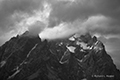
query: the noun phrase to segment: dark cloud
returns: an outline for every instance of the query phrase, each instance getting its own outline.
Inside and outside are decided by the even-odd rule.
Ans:
[[[30,26],[29,29],[29,34],[32,36],[37,36],[40,32],[44,30],[45,26],[46,25],[41,22],[36,22],[35,24]]]
[[[14,13],[17,12],[19,12],[30,13],[28,14],[32,13],[33,10],[39,8],[40,4],[42,0],[2,0],[0,3],[0,35],[3,33],[2,30],[5,32],[10,31],[12,29],[15,22],[12,18],[11,18]]]
[[[120,4],[119,6],[120,1],[118,0],[110,0],[112,1],[108,0],[75,0],[77,1],[72,3],[66,2],[62,2],[62,1],[58,3],[54,4],[53,5],[53,11],[51,15],[52,16],[54,16],[58,18],[59,19],[64,21],[65,20],[74,20],[78,18],[87,18],[92,15],[98,14],[102,14],[106,16],[117,18],[120,18],[120,14],[119,16],[120,10]]]
[[[52,27],[56,25],[57,25],[63,21],[68,22],[72,22],[77,19],[89,19],[89,17],[101,14],[102,15],[110,19],[110,21],[105,25],[103,26],[106,27],[107,25],[107,29],[103,30],[104,29],[97,29],[92,32],[97,32],[97,31],[102,34],[120,34],[120,26],[119,28],[120,24],[119,22],[120,20],[120,0],[76,0],[76,2],[71,2],[73,3],[67,2],[62,1],[58,3],[55,3],[51,6],[53,6],[53,10],[50,17],[50,25],[48,26]],[[101,26],[102,25],[98,26],[101,27]]]
[[[119,16],[120,10],[120,0],[94,0],[95,2],[95,6],[97,7],[95,7],[98,13],[100,13],[106,16],[108,16],[116,19],[120,19],[120,14]]]
[[[95,12],[93,6],[89,6],[91,5],[87,3],[82,4],[81,2],[76,3],[64,2],[58,2],[60,3],[53,4],[53,10],[51,14],[51,18],[55,17],[56,18],[57,18],[59,22],[64,21],[73,21],[79,18],[80,18],[83,19],[81,18],[85,19],[89,17],[91,15],[95,14]]]
[[[97,31],[101,33],[108,34],[112,33],[114,34],[118,34],[120,31],[119,25],[120,25],[119,21],[120,19],[120,4],[119,6],[120,0],[75,0],[75,2],[71,2],[66,0],[67,1],[61,0],[2,0],[0,3],[0,35],[5,32],[7,32],[14,28],[13,27],[13,26],[15,22],[11,17],[15,12],[31,13],[35,10],[41,7],[38,6],[40,6],[42,1],[46,1],[50,3],[52,6],[52,11],[49,20],[49,27],[54,27],[55,25],[59,25],[59,23],[64,22],[72,22],[77,19],[87,19],[92,16],[94,16],[100,14],[106,16],[104,17],[109,17],[113,20],[110,22],[109,21],[109,25],[104,25],[109,27],[108,31],[107,29],[103,31],[104,30],[98,29],[94,30]],[[4,30],[3,32],[1,31]]]

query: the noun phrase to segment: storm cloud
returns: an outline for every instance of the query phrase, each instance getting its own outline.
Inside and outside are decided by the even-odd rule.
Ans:
[[[39,8],[39,7],[41,4],[41,0],[1,0],[0,3],[0,35],[1,35],[11,30],[13,30],[14,27],[13,27],[16,22],[15,18],[14,20],[12,16],[16,13],[27,13],[32,14],[32,11],[35,9]]]
[[[1,35],[12,30],[16,29],[16,23],[18,23],[22,21],[23,17],[21,17],[21,15],[25,15],[26,16],[25,14],[30,15],[34,14],[34,11],[40,9],[44,8],[43,7],[42,5],[44,1],[45,1],[52,5],[51,6],[52,10],[49,17],[49,23],[48,27],[54,27],[64,22],[72,23],[78,19],[85,20],[87,21],[88,20],[92,17],[96,16],[97,15],[101,15],[109,19],[108,20],[105,26],[104,24],[103,26],[104,22],[96,26],[103,27],[101,28],[106,27],[110,29],[105,29],[104,31],[101,29],[96,29],[91,32],[98,32],[98,33],[106,35],[111,34],[119,34],[120,32],[119,26],[120,24],[119,22],[120,18],[120,4],[119,6],[120,1],[118,0],[110,0],[112,1],[107,0],[1,0],[0,3],[0,35]],[[20,14],[16,17],[14,17],[15,14]],[[93,20],[92,24],[94,22]],[[86,24],[88,24],[87,22]]]
[[[75,0],[75,1],[71,3],[69,2],[64,2],[62,1],[58,3],[52,5],[54,6],[53,9],[53,10],[50,17],[51,21],[50,26],[56,25],[60,23],[61,22],[72,22],[76,20],[77,19],[88,19],[92,16],[98,15],[102,15],[109,19],[109,20],[106,25],[103,26],[100,25],[99,27],[106,27],[106,26],[110,29],[103,30],[105,31],[99,29],[93,30],[96,31],[97,31],[101,33],[102,34],[119,34],[120,32],[120,26],[119,28],[120,22],[119,24],[120,16],[120,4],[119,6],[120,1],[118,0],[110,0],[112,1],[108,0]]]

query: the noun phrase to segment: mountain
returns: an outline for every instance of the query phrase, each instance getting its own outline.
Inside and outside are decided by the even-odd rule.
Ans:
[[[87,34],[79,36],[74,35],[69,38],[65,39],[59,39],[51,41],[47,41],[47,40],[42,41],[38,36],[34,37],[30,37],[26,35],[30,33],[28,32],[27,32],[23,34],[24,35],[14,37],[12,38],[0,47],[0,80],[120,80],[120,72],[116,67],[113,62],[112,58],[107,53],[105,50],[105,45],[94,36],[93,37],[89,34]]]

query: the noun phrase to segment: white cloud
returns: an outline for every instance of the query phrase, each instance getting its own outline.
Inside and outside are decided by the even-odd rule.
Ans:
[[[106,17],[102,15],[95,15],[97,16],[92,16],[87,19],[87,20],[82,24],[90,30],[101,29],[107,29],[108,26],[107,26],[109,22],[109,18]]]
[[[51,39],[49,40],[53,39],[56,39],[65,38],[71,35],[75,32],[76,32],[74,28],[69,28],[67,23],[61,23],[61,24],[55,27],[51,28],[47,28],[42,32],[39,34],[40,38],[45,39]]]
[[[118,34],[119,35],[107,34],[109,35],[105,35],[103,36],[107,39],[116,38],[120,39],[120,35]]]
[[[38,35],[43,39],[57,39],[70,37],[72,35],[76,33],[81,34],[79,35],[86,33],[86,32],[90,32],[93,33],[93,31],[97,29],[100,30],[98,29],[102,30],[107,28],[104,26],[108,26],[106,24],[106,22],[110,20],[105,17],[101,15],[97,15],[95,16],[90,17],[86,20],[84,20],[78,19],[72,22],[62,22],[58,25],[52,28],[47,28]]]

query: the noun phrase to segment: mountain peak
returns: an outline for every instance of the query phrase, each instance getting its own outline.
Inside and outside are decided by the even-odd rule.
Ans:
[[[113,62],[112,58],[109,56],[105,50],[104,44],[100,41],[94,35],[93,37],[88,33],[84,35],[78,36],[74,35],[67,39],[63,39],[50,41],[45,40],[43,41],[38,37],[40,36],[33,37],[25,36],[29,34],[29,32],[27,32],[23,34],[23,35],[12,38],[6,43],[2,46],[0,48],[0,80],[120,80],[120,72],[116,67]]]

